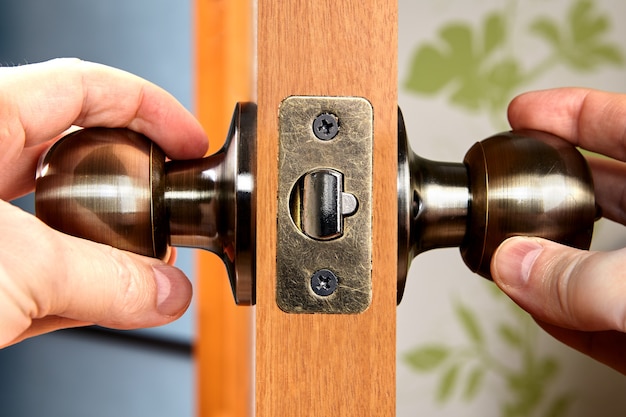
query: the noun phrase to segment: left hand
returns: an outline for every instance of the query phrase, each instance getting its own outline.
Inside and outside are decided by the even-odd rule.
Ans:
[[[0,250],[0,348],[28,337],[62,328],[93,324],[122,329],[154,326],[168,323],[182,315],[190,303],[192,291],[190,283],[181,271],[166,263],[67,235],[51,229],[37,219],[6,202],[34,190],[36,164],[42,152],[64,132],[72,126],[126,127],[144,134],[160,145],[169,157],[175,159],[197,158],[204,155],[209,144],[201,126],[189,112],[169,94],[159,87],[131,74],[105,66],[73,59],[59,59],[38,64],[0,68],[0,199]]]

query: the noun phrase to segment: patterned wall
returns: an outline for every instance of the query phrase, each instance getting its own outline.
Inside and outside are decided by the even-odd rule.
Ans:
[[[407,129],[414,152],[430,159],[459,162],[472,143],[507,128],[506,107],[511,98],[522,91],[561,86],[582,86],[626,92],[626,30],[620,22],[626,14],[626,2],[606,0],[449,0],[428,1],[400,0],[400,104],[407,120]],[[623,416],[626,412],[626,378],[554,341],[492,284],[469,273],[456,249],[421,254],[412,264],[404,299],[399,308],[398,339],[398,416],[469,416],[534,417]],[[597,225],[594,243],[596,250],[626,246],[626,231],[620,226],[603,221]]]

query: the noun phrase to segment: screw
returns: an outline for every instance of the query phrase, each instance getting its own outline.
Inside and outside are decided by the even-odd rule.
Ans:
[[[327,269],[320,269],[313,274],[311,278],[311,287],[314,293],[320,296],[328,296],[335,292],[337,288],[338,284],[338,279],[336,275],[331,271]]]
[[[313,131],[315,135],[318,139],[326,141],[333,139],[337,135],[339,128],[339,122],[337,116],[333,114],[329,113],[322,113],[314,120],[313,125]]]

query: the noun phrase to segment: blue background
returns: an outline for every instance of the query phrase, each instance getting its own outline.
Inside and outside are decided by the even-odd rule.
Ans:
[[[0,416],[25,416],[127,416],[190,416],[194,414],[193,362],[190,353],[194,332],[193,305],[182,319],[171,325],[129,334],[149,337],[147,342],[139,343],[120,337],[87,332],[63,331],[35,338],[0,351]],[[61,57],[77,57],[121,68],[141,76],[165,88],[190,109],[192,101],[192,35],[190,2],[177,0],[118,0],[96,1],[74,0],[22,0],[0,2],[0,65],[18,65]],[[180,250],[177,264],[191,276],[192,266],[192,250]],[[32,196],[16,202],[28,210],[32,205]]]

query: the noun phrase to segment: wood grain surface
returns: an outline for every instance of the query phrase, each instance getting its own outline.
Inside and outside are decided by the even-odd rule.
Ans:
[[[397,131],[397,0],[258,0],[258,175],[256,351],[256,416],[261,417],[283,417],[328,416],[354,417],[395,415],[395,327],[396,323],[397,205],[396,189]],[[374,107],[374,137],[373,296],[369,309],[358,315],[286,314],[278,308],[275,299],[275,283],[277,188],[278,109],[282,100],[291,95],[358,96],[368,99]]]

